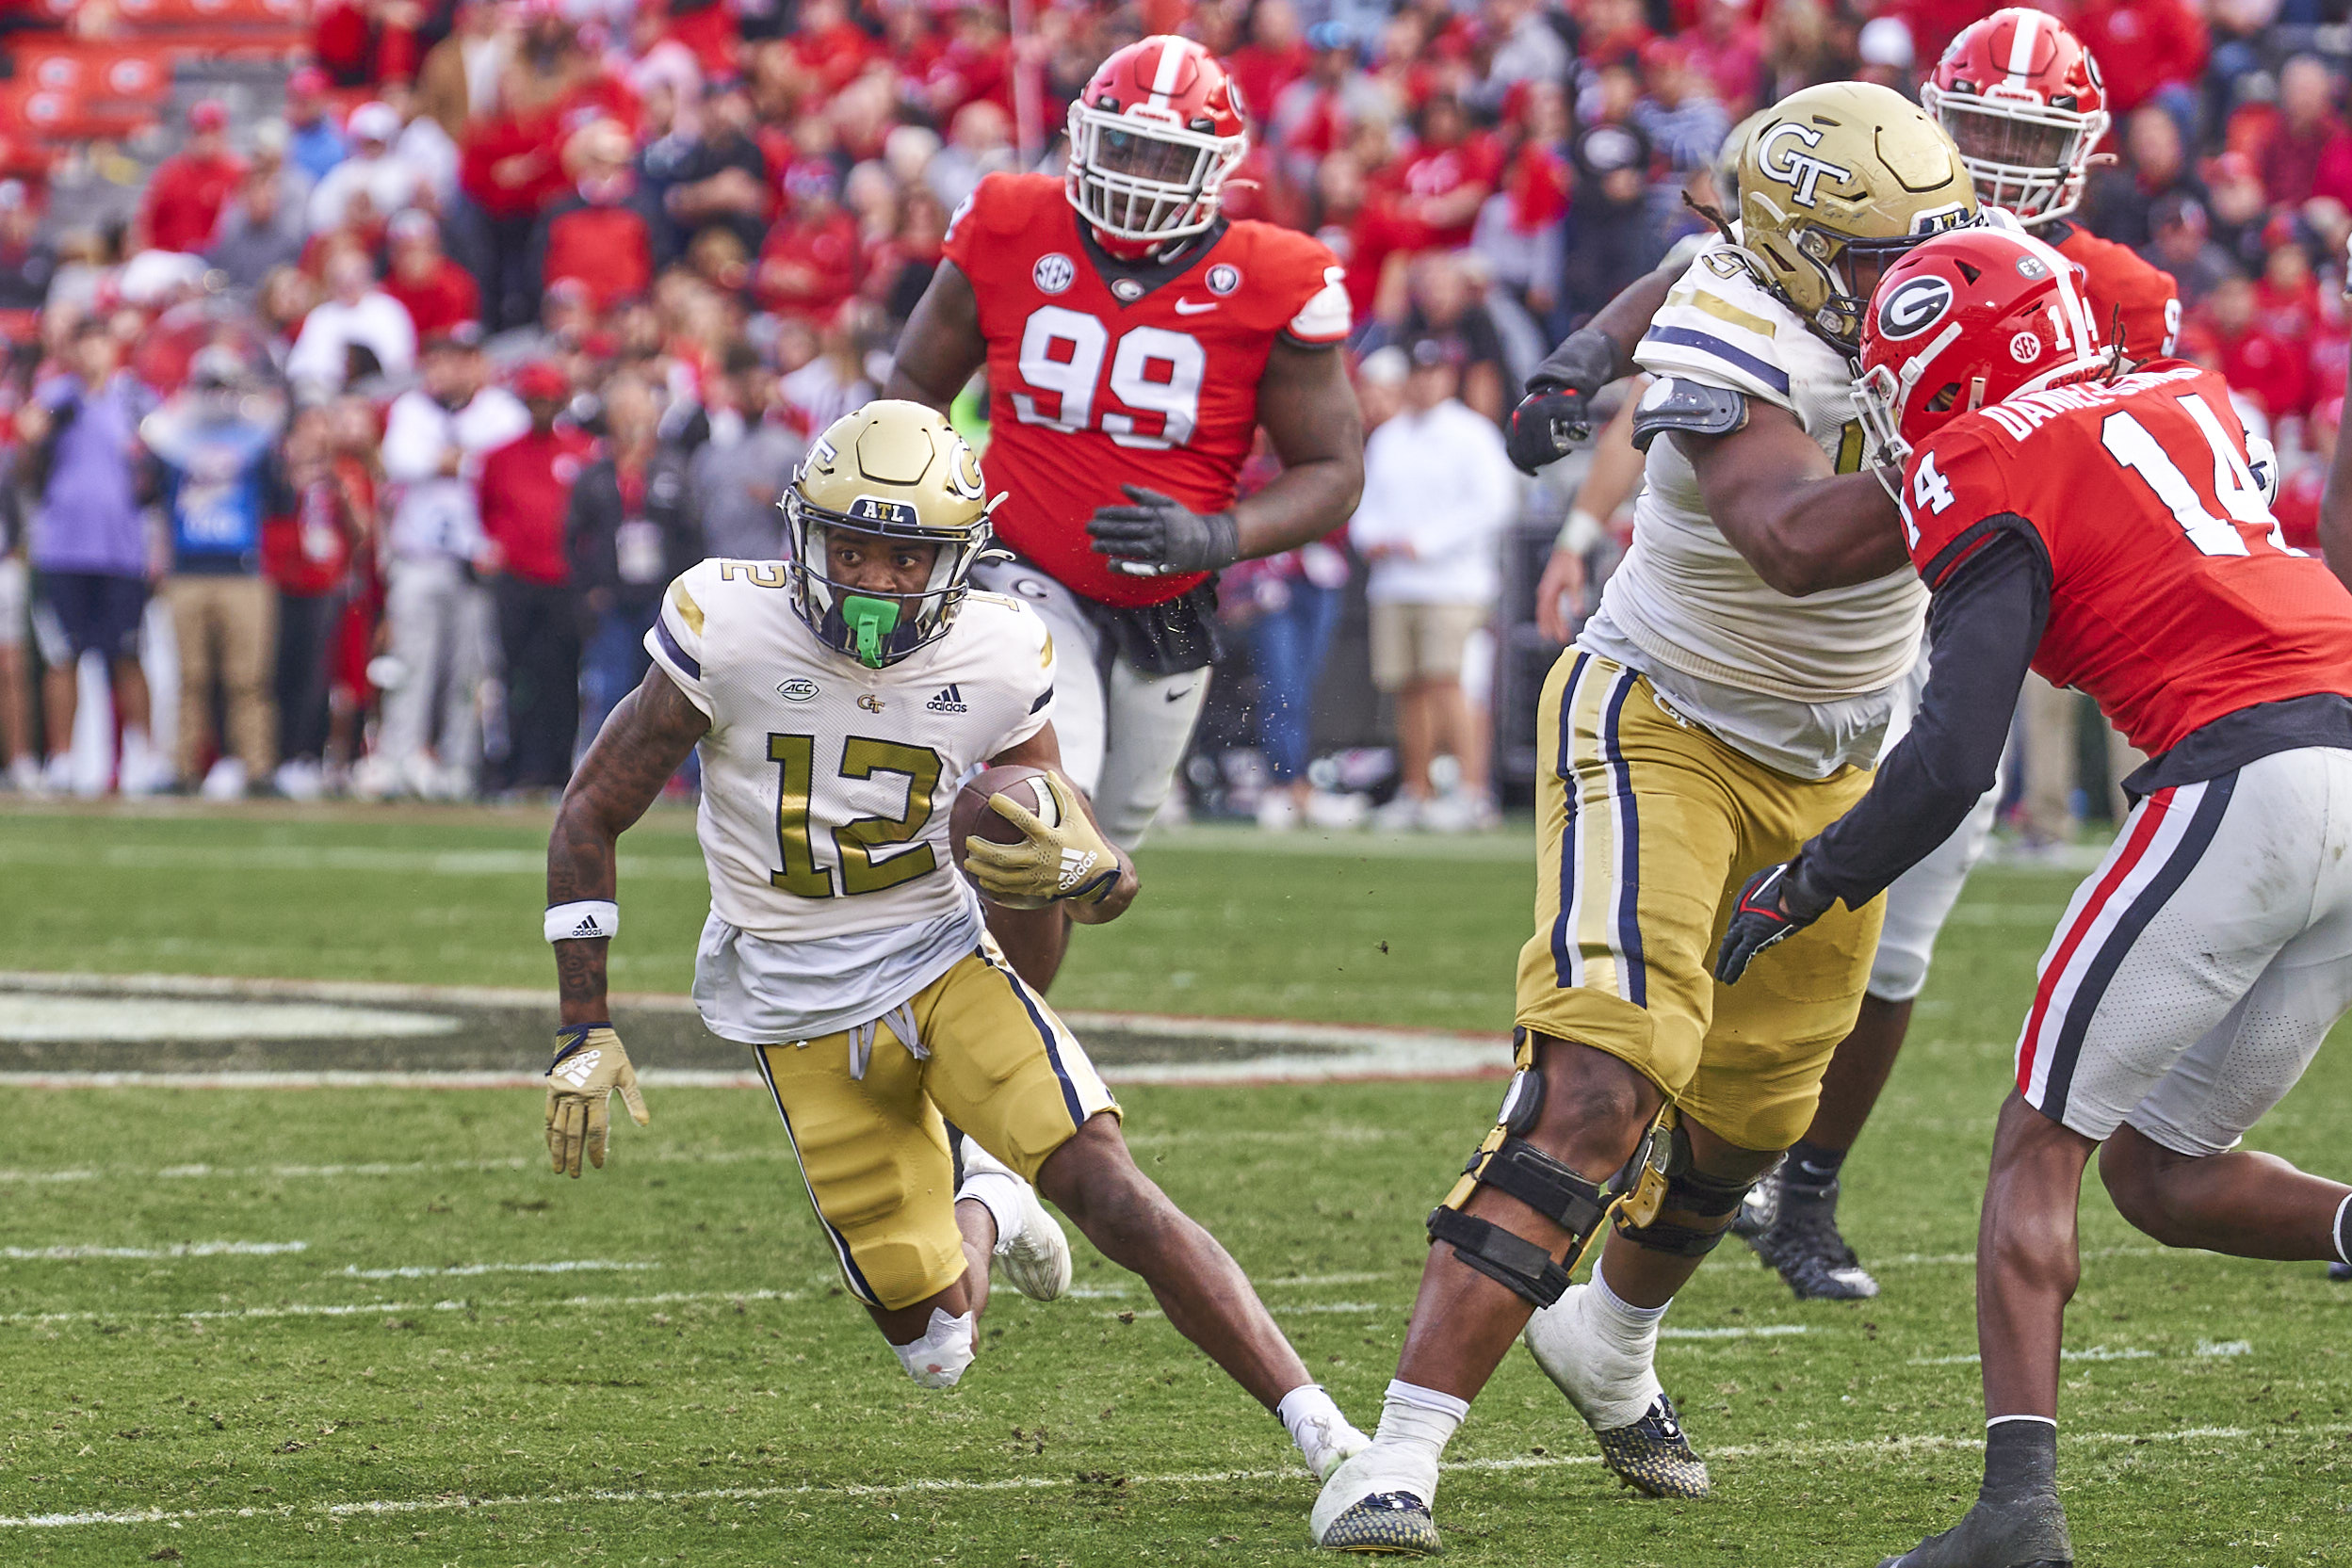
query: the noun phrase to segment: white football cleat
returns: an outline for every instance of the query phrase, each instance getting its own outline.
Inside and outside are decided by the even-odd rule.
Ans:
[[[1591,1285],[1574,1284],[1553,1306],[1536,1311],[1521,1337],[1536,1362],[1592,1429],[1608,1467],[1629,1487],[1650,1496],[1698,1498],[1710,1495],[1711,1481],[1704,1463],[1692,1449],[1654,1369],[1654,1330],[1642,1349],[1629,1349],[1600,1322],[1592,1308]]]
[[[1031,1185],[1019,1182],[1022,1225],[1011,1237],[999,1235],[993,1255],[1007,1283],[1026,1298],[1042,1302],[1058,1299],[1069,1286],[1074,1269],[1068,1240],[1056,1220],[1045,1209]]]
[[[1072,1258],[1066,1237],[1056,1220],[1044,1208],[1032,1186],[966,1136],[960,1144],[964,1176],[955,1198],[980,1202],[989,1209],[999,1232],[991,1253],[998,1271],[1020,1295],[1040,1302],[1056,1300],[1067,1289],[1072,1278]]]
[[[1395,1443],[1385,1447],[1375,1442],[1339,1465],[1327,1477],[1309,1515],[1314,1544],[1324,1549],[1366,1555],[1433,1556],[1444,1548],[1431,1516],[1438,1473],[1435,1460]]]

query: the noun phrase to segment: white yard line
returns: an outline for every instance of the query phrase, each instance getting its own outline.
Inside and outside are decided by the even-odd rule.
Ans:
[[[560,1494],[383,1498],[253,1508],[62,1512],[0,1517],[0,1528],[58,1528],[93,1526],[182,1524],[212,1520],[371,1516],[608,1504],[754,1503],[789,1498],[886,1498],[907,1494],[993,1494],[1067,1490],[1102,1483],[1061,1475],[1006,1477],[988,1479],[917,1477],[893,1483],[847,1483],[678,1491],[594,1489]],[[1960,1436],[1938,1434],[1899,1435],[1874,1440],[1841,1440],[1713,1447],[1708,1459],[1807,1461],[1831,1459],[1906,1458],[1920,1452],[1981,1449],[1980,1432]],[[2352,1424],[2298,1424],[2290,1428],[2201,1427],[2149,1433],[2063,1431],[2061,1441],[2072,1447],[2109,1447],[2162,1444],[2271,1442],[2284,1436],[2331,1437],[2352,1432]],[[1111,1485],[1154,1487],[1271,1482],[1302,1485],[1309,1479],[1299,1467],[1117,1476]],[[1440,1469],[1456,1473],[1509,1472],[1592,1466],[1600,1463],[1598,1454],[1514,1456],[1444,1463]]]
[[[2165,1352],[2136,1347],[2116,1348],[2098,1345],[2078,1350],[2061,1350],[2061,1360],[2090,1363],[2156,1359],[2164,1358]],[[2251,1354],[2253,1347],[2249,1341],[2238,1340],[2220,1343],[2201,1339],[2190,1354],[2197,1359],[2231,1358]],[[1977,1365],[1982,1361],[1980,1352],[1932,1357],[1911,1357],[1906,1364],[1915,1366]]]
[[[174,1244],[159,1247],[131,1247],[90,1245],[60,1245],[42,1248],[0,1247],[0,1258],[20,1261],[98,1259],[163,1259],[224,1255],[265,1256],[301,1253],[309,1247],[306,1241],[276,1242],[219,1241]]]

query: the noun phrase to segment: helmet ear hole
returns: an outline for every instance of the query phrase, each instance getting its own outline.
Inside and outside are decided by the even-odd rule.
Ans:
[[[1923,404],[1926,412],[1941,413],[1951,411],[1957,400],[1960,390],[1957,380],[1947,383]]]
[[[1982,278],[1982,270],[1965,260],[1955,258],[1955,265],[1971,285]]]

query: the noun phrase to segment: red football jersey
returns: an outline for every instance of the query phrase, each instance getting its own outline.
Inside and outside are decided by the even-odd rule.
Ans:
[[[1910,553],[1931,590],[1998,530],[2022,525],[2047,554],[2052,573],[2050,617],[2032,666],[2052,683],[2086,690],[2139,751],[2159,755],[2205,724],[2250,705],[2323,692],[2352,696],[2352,598],[2321,561],[2287,547],[2245,462],[2245,435],[2219,374],[2164,360],[2115,381],[2067,386],[2018,396],[1956,418],[1917,448],[1907,471],[1901,509]]]
[[[994,520],[1002,542],[1077,592],[1099,602],[1140,606],[1174,598],[1200,583],[1205,574],[1141,577],[1113,572],[1092,546],[1084,525],[1098,506],[1125,504],[1121,484],[1147,486],[1204,514],[1228,507],[1256,434],[1258,384],[1277,336],[1306,344],[1337,344],[1350,330],[1350,308],[1338,260],[1312,236],[1256,221],[1236,221],[1160,280],[1106,277],[1093,258],[1058,177],[995,173],[982,181],[950,222],[944,252],[971,281],[986,347],[992,432],[982,461],[989,493],[1008,493]]]
[[[2086,269],[2086,302],[2102,341],[2111,343],[2119,318],[2126,356],[2133,361],[2145,361],[2174,354],[2183,314],[2175,279],[2126,247],[2095,235],[2075,222],[2061,222],[2041,230],[2041,236],[2063,255]],[[2064,228],[2063,237],[2053,237],[2053,230]]]

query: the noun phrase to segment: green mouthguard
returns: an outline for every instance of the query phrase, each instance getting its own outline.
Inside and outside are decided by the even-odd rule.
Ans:
[[[894,600],[850,593],[841,600],[841,614],[854,639],[857,657],[868,667],[878,669],[884,665],[883,643],[885,637],[896,628],[900,616],[899,604]]]

